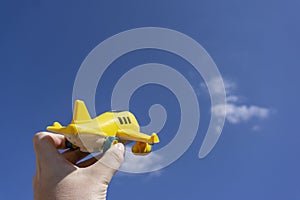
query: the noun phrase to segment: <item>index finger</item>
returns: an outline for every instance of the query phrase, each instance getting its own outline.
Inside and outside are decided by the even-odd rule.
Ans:
[[[33,140],[34,148],[36,155],[37,159],[40,160],[50,161],[55,160],[62,158],[62,156],[58,153],[57,149],[64,149],[66,148],[65,143],[66,139],[63,135],[55,134],[47,132],[40,132],[34,135]]]

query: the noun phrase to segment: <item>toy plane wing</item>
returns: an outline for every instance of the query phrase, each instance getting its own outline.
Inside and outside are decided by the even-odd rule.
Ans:
[[[158,143],[159,141],[159,139],[155,132],[151,136],[143,133],[128,129],[122,129],[117,131],[117,137],[118,137],[123,140],[131,140],[143,142],[151,144]]]

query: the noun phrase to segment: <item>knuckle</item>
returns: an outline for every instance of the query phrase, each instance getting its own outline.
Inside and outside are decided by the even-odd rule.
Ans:
[[[38,143],[43,136],[45,134],[43,132],[40,132],[36,133],[33,137],[33,142],[34,144]]]
[[[33,139],[33,144],[35,148],[39,147],[40,143],[44,140],[49,138],[46,137],[49,137],[47,133],[43,132],[39,132],[34,135],[32,141]]]

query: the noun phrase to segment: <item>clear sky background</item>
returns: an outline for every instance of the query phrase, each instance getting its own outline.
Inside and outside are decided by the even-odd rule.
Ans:
[[[118,172],[112,181],[109,190],[108,199],[186,199],[207,199],[211,200],[230,199],[258,200],[273,199],[300,199],[300,158],[299,112],[300,22],[300,1],[259,0],[165,1],[90,1],[2,0],[0,4],[0,44],[1,132],[0,199],[33,199],[31,181],[35,168],[35,158],[32,145],[32,137],[38,131],[45,130],[46,126],[57,120],[65,124],[70,123],[72,112],[72,92],[74,80],[81,63],[90,51],[103,40],[117,33],[133,28],[150,26],[170,28],[184,33],[203,45],[214,60],[225,80],[231,109],[219,141],[211,153],[203,160],[198,159],[198,152],[208,126],[210,102],[208,94],[200,76],[190,71],[191,67],[176,56],[153,50],[137,51],[124,56],[115,61],[105,75],[108,84],[98,88],[96,101],[97,114],[109,109],[109,93],[112,87],[109,81],[113,84],[123,72],[138,64],[153,62],[168,64],[183,73],[190,81],[197,92],[201,110],[200,129],[193,143],[184,155],[171,165],[157,172],[137,175]],[[138,90],[131,99],[130,108],[136,115],[142,125],[147,123],[147,106],[158,102],[165,106],[169,114],[168,122],[160,134],[162,142],[155,148],[160,148],[173,138],[178,126],[178,103],[172,93],[165,88],[155,85],[148,85]],[[100,96],[107,100],[103,102],[97,101]],[[123,66],[122,70],[116,72],[117,66]]]

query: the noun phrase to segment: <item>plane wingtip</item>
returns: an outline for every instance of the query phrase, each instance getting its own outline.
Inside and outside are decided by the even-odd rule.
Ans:
[[[152,133],[151,138],[151,143],[159,143],[159,141],[160,143],[159,138],[156,133]]]

